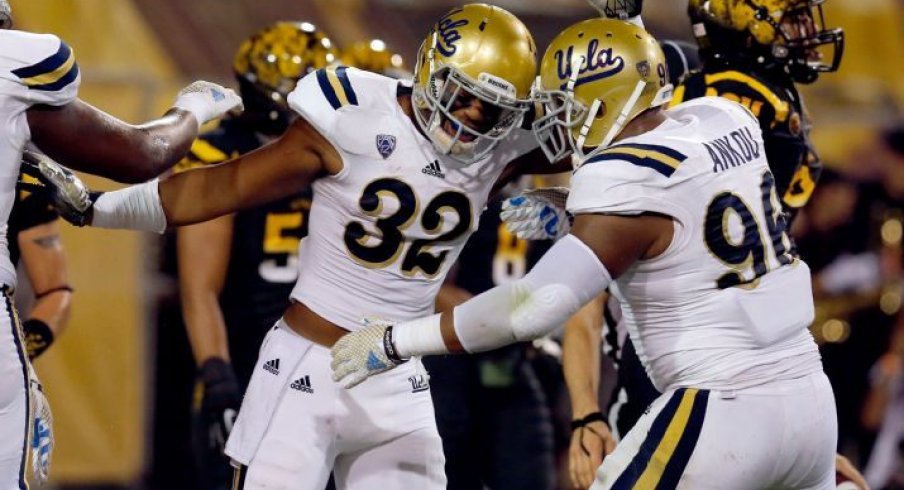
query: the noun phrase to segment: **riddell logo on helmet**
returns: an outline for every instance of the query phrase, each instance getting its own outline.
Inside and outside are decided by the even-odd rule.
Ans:
[[[576,87],[583,84],[615,75],[624,69],[625,63],[622,57],[614,54],[612,48],[599,49],[600,40],[593,39],[588,43],[585,53],[578,53],[578,60],[582,59],[574,85]],[[575,46],[568,46],[567,51],[557,50],[554,54],[557,65],[557,74],[560,80],[564,80],[560,88],[564,90],[568,81],[572,77],[575,62],[574,53]]]

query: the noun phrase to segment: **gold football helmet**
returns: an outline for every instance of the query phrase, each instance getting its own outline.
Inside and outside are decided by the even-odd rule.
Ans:
[[[643,29],[629,22],[612,19],[596,18],[577,23],[565,29],[552,41],[541,62],[540,74],[534,89],[534,98],[545,105],[546,113],[532,124],[535,134],[550,161],[558,161],[573,151],[582,159],[589,158],[606,148],[628,123],[645,110],[665,104],[671,99],[672,87],[669,83],[664,56],[658,42]]]
[[[395,78],[405,78],[410,79],[410,72],[407,72],[402,56],[389,50],[385,42],[379,39],[373,39],[366,41],[360,41],[353,43],[342,50],[340,60],[343,65],[351,66],[364,70],[382,74]]]
[[[446,154],[464,164],[470,164],[484,157],[515,127],[519,125],[530,105],[529,97],[531,84],[536,72],[536,48],[531,34],[521,21],[504,9],[484,4],[470,4],[451,10],[436,23],[419,48],[413,83],[413,103],[417,122],[439,152]],[[484,119],[477,128],[466,125],[453,115],[454,110],[471,105],[475,99],[480,101]]]
[[[274,110],[288,111],[286,98],[295,87],[299,79],[310,72],[324,67],[337,60],[339,54],[330,39],[312,24],[307,22],[276,22],[253,35],[242,43],[234,59],[233,68],[238,79],[246,111],[264,110],[273,114]]]
[[[820,72],[834,72],[840,65],[844,44],[842,28],[826,28],[822,5],[826,0],[690,0],[688,8],[694,26],[694,30],[702,49],[711,51],[716,57],[740,57],[757,58],[759,63],[774,61],[783,65],[795,81],[806,83],[814,81]]]

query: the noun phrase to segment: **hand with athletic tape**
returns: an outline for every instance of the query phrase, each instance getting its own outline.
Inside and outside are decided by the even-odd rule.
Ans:
[[[243,110],[242,98],[232,90],[208,81],[195,81],[180,91],[173,105],[174,108],[185,110],[193,114],[198,123],[199,127],[209,121],[220,118],[228,112],[235,110],[239,112]]]
[[[72,171],[40,153],[28,150],[23,151],[22,172],[37,179],[43,186],[29,186],[30,190],[47,193],[51,203],[54,207],[65,220],[76,226],[84,226],[90,222],[91,210],[93,203],[93,198],[88,188]]]
[[[392,342],[392,330],[393,324],[383,319],[364,318],[364,328],[345,335],[338,340],[331,349],[333,380],[342,383],[345,388],[351,388],[357,385],[369,377],[392,369],[406,361],[399,357]]]
[[[503,202],[500,217],[506,224],[507,228],[519,238],[537,240],[556,240],[566,235],[570,232],[572,217],[566,210],[566,205],[569,189],[561,187],[552,187],[531,190]]]

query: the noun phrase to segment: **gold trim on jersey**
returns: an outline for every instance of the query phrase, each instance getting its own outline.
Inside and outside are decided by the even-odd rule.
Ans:
[[[677,105],[685,101],[684,99],[686,88],[684,85],[680,85],[674,89],[673,97],[669,103],[669,108],[675,107]]]
[[[778,96],[771,90],[762,83],[749,75],[736,71],[727,71],[719,73],[705,75],[705,85],[708,87],[721,81],[733,81],[745,84],[763,96],[773,107],[776,114],[775,119],[779,122],[784,122],[788,118],[790,110],[789,104]]]
[[[22,80],[23,83],[28,86],[47,85],[55,83],[62,78],[72,69],[75,64],[75,58],[74,53],[70,51],[70,54],[67,60],[55,70],[49,72],[23,79]]]

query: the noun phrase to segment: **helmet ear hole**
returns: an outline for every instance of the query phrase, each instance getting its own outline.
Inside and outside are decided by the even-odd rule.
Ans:
[[[604,101],[600,101],[599,105],[598,103],[598,108],[596,112],[593,117],[598,120],[602,119],[606,116],[607,112],[606,104]]]

